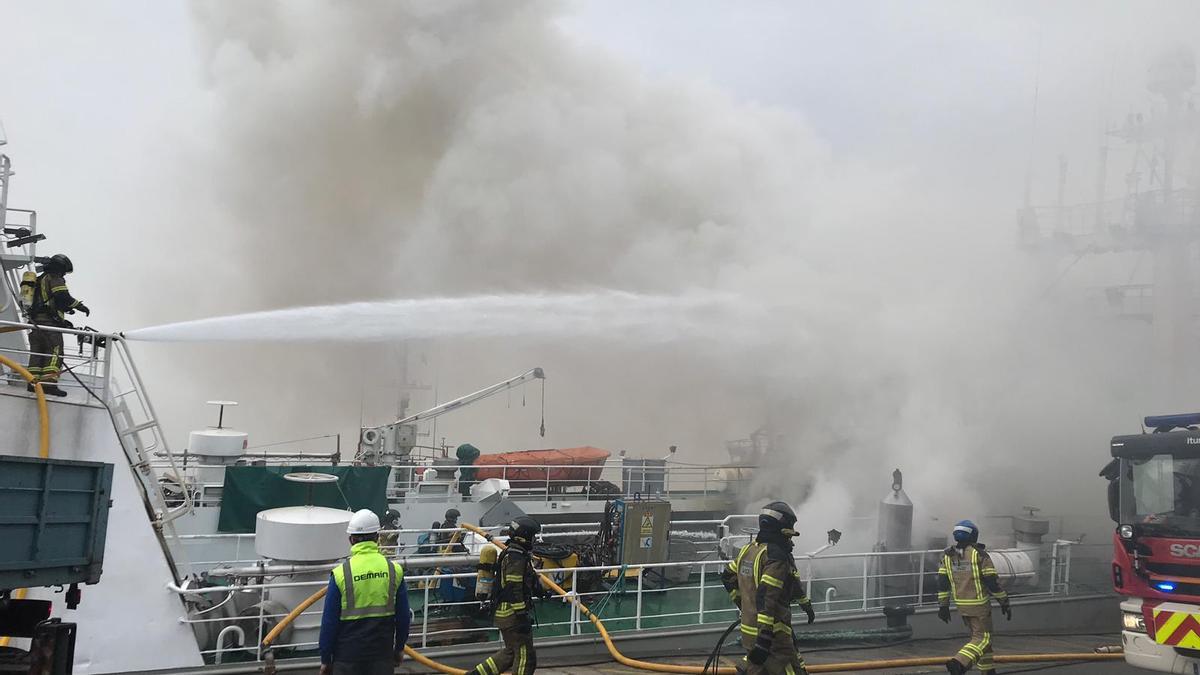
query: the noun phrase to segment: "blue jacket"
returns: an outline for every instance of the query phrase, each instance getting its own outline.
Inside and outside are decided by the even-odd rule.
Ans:
[[[397,591],[395,617],[369,618],[346,621],[341,621],[341,594],[331,574],[325,599],[319,639],[320,656],[322,664],[331,664],[335,662],[360,662],[390,660],[403,649],[408,639],[411,620],[406,583],[402,580]]]

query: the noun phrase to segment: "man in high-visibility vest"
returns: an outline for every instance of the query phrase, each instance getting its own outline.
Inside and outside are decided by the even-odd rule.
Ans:
[[[807,673],[803,659],[795,649],[791,605],[794,600],[806,614],[809,625],[815,620],[815,614],[794,561],[792,537],[798,536],[795,527],[797,518],[790,506],[783,502],[772,502],[764,507],[759,514],[759,531],[755,539],[743,547],[721,576],[724,586],[740,609],[742,642],[748,653],[738,670],[749,675],[803,675]]]
[[[939,618],[946,623],[950,622],[950,601],[953,600],[970,633],[970,639],[946,665],[947,671],[955,675],[961,675],[975,666],[985,675],[995,673],[991,640],[992,630],[992,612],[990,602],[992,598],[997,600],[1003,614],[1011,621],[1012,614],[1008,596],[1000,586],[995,568],[983,545],[978,543],[979,529],[972,521],[964,520],[956,524],[953,531],[955,545],[945,549],[938,571]]]
[[[378,539],[381,528],[379,517],[367,508],[353,514],[347,528],[351,545],[351,554],[347,560],[332,570],[324,605],[319,641],[321,660],[320,675],[390,675],[401,661],[410,626],[410,616],[406,586],[401,565],[380,554]]]
[[[71,327],[71,323],[65,319],[65,314],[79,312],[90,316],[90,309],[70,294],[64,277],[73,271],[73,263],[66,255],[56,254],[42,263],[42,274],[36,277],[29,314],[30,322],[35,325],[63,328]],[[64,347],[63,333],[35,328],[30,331],[29,341],[31,354],[27,368],[37,381],[42,383],[43,392],[48,395],[67,396],[67,392],[57,386],[61,370]],[[31,383],[26,389],[33,392],[34,388]]]
[[[494,614],[494,623],[503,641],[503,647],[467,673],[476,675],[500,675],[511,667],[512,675],[530,675],[535,672],[537,661],[532,635],[532,602],[535,597],[546,598],[551,591],[543,590],[532,564],[532,551],[535,537],[540,530],[540,525],[528,516],[519,516],[510,523],[510,534],[506,547],[493,564],[486,563],[482,554],[480,564],[481,572],[494,574],[493,591],[478,596],[484,610]]]

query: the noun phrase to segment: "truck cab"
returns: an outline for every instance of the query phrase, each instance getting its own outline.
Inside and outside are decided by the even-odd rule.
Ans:
[[[1112,574],[1114,590],[1122,595],[1123,643],[1128,664],[1158,672],[1200,673],[1200,413],[1146,417],[1144,422],[1149,432],[1111,438],[1111,461],[1100,474],[1109,480],[1108,495],[1110,515],[1115,523]]]

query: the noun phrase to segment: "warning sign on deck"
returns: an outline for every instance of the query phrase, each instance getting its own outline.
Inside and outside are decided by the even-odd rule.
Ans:
[[[644,549],[648,549],[652,548],[652,542],[653,538],[650,536],[645,536],[640,538],[639,542],[640,548]]]
[[[649,535],[653,532],[654,517],[652,513],[643,513],[641,520],[641,534],[644,536]]]

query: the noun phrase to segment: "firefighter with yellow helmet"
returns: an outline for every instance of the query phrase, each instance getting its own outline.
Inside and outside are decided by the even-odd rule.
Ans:
[[[807,673],[803,659],[795,649],[791,604],[797,602],[812,624],[815,618],[813,607],[805,592],[792,552],[797,517],[789,505],[783,502],[772,502],[764,507],[759,514],[759,531],[754,540],[743,547],[722,574],[723,583],[740,610],[742,642],[747,651],[745,663],[737,669],[749,675],[799,675]]]
[[[954,545],[944,551],[938,571],[939,618],[946,623],[950,622],[950,601],[953,600],[970,633],[970,639],[946,665],[947,671],[954,675],[961,675],[976,666],[983,675],[995,674],[991,640],[992,630],[992,612],[990,602],[993,598],[997,600],[1003,614],[1011,621],[1012,613],[1007,594],[1000,586],[995,568],[983,544],[978,543],[979,529],[972,521],[964,520],[956,524],[953,531]]]

